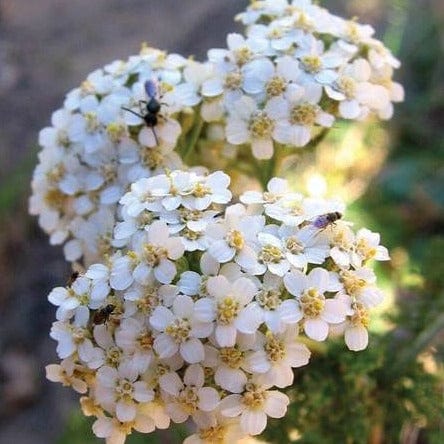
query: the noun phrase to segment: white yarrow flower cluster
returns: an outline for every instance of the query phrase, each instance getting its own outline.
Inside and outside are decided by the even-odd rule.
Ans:
[[[211,49],[208,53],[208,59],[214,70],[202,84],[201,92],[203,99],[201,112],[205,121],[222,123],[225,127],[225,138],[228,143],[240,146],[250,146],[254,157],[258,159],[271,159],[275,146],[302,147],[333,124],[337,118],[361,120],[372,114],[382,119],[389,119],[393,113],[393,102],[403,101],[403,87],[392,80],[393,71],[401,65],[380,41],[373,37],[373,27],[337,17],[311,1],[281,1],[254,1],[238,18],[246,27],[246,35],[228,34],[226,49]]]
[[[183,162],[175,149],[182,131],[182,116],[194,116],[193,108],[201,101],[198,93],[199,79],[195,65],[204,66],[176,54],[168,54],[152,48],[143,48],[139,55],[133,56],[126,61],[116,61],[91,73],[81,85],[67,94],[63,107],[52,114],[51,126],[40,131],[39,143],[42,148],[32,182],[33,193],[30,202],[30,213],[39,216],[39,224],[50,236],[50,244],[64,244],[65,257],[69,262],[82,261],[87,264],[101,259],[110,251],[112,231],[117,215],[117,203],[132,183],[140,178],[153,176],[168,169],[182,168]],[[157,124],[149,126],[135,114],[146,115],[149,98],[145,82],[151,82],[155,88],[155,99],[160,103],[160,111],[156,114]]]
[[[54,288],[48,300],[57,307],[56,318],[51,331],[61,363],[47,366],[48,379],[65,384],[83,395],[82,406],[84,413],[98,417],[93,427],[94,433],[111,443],[122,442],[131,429],[146,433],[191,419],[199,430],[185,442],[224,442],[228,439],[260,434],[266,428],[268,417],[280,418],[285,415],[290,399],[280,390],[293,384],[293,370],[309,363],[310,351],[306,340],[322,341],[342,333],[350,350],[361,350],[368,345],[369,310],[383,301],[368,260],[388,260],[387,250],[379,244],[379,235],[363,228],[355,234],[348,223],[339,219],[319,229],[319,219],[343,207],[336,201],[313,200],[288,191],[287,182],[274,177],[265,193],[247,192],[240,197],[241,203],[230,204],[229,177],[219,171],[205,176],[182,170],[140,179],[121,200],[122,221],[115,225],[114,240],[118,244],[105,262],[92,265],[69,286]],[[207,240],[198,248],[190,248],[186,230],[194,231]],[[193,212],[194,218],[183,218],[184,212]]]

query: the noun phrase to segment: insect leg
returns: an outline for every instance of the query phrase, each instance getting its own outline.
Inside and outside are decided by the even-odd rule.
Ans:
[[[156,133],[155,130],[154,126],[151,126],[152,131],[156,142],[156,145],[159,145],[159,141]]]
[[[122,107],[122,109],[131,113],[143,119],[143,115],[140,114],[128,108],[124,107]]]

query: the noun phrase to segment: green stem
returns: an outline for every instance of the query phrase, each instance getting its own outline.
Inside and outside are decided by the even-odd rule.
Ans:
[[[182,159],[185,164],[189,165],[190,158],[195,151],[196,144],[201,134],[204,122],[200,115],[199,110],[196,114],[196,120],[194,123],[192,130],[186,139],[186,143],[185,147],[182,151]]]

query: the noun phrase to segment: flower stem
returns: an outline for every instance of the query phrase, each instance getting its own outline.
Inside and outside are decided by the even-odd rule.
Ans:
[[[182,159],[185,164],[189,165],[189,161],[191,160],[192,156],[195,152],[196,144],[201,134],[204,122],[197,111],[196,116],[196,120],[194,123],[193,128],[188,137],[187,135],[185,148],[182,151]]]

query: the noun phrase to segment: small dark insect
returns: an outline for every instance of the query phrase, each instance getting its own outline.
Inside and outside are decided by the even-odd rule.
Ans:
[[[93,324],[98,325],[106,323],[113,312],[115,308],[115,305],[111,304],[107,304],[104,308],[97,310],[94,314],[92,319],[93,323]]]
[[[342,213],[335,211],[336,212],[332,212],[317,216],[316,218],[312,223],[313,226],[319,229],[324,229],[328,227],[329,225],[333,224],[338,220],[342,218]]]
[[[147,80],[144,85],[145,91],[149,100],[148,101],[142,100],[139,101],[140,114],[126,107],[121,108],[143,119],[146,125],[152,129],[155,140],[157,145],[159,144],[157,136],[155,131],[155,127],[158,123],[161,107],[162,103],[157,99],[158,92],[156,83],[152,80]]]
[[[80,273],[78,271],[74,271],[70,276],[67,281],[67,286],[71,286],[78,277],[79,277]]]

